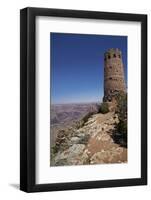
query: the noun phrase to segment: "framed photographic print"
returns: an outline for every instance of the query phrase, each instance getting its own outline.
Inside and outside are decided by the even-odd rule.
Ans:
[[[20,128],[20,189],[27,192],[33,192],[78,189],[128,186],[137,185],[147,185],[147,16],[140,14],[131,14],[99,12],[55,9],[39,8],[26,8],[21,10],[20,15]]]

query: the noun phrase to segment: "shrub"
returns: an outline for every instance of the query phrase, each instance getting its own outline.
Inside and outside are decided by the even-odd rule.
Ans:
[[[116,111],[116,112],[118,116],[119,120],[123,121],[127,120],[127,94],[120,92],[122,93],[119,93],[116,97],[117,104]]]
[[[117,130],[120,134],[124,135],[122,134],[127,134],[127,121],[123,121],[121,119],[117,125]]]
[[[117,123],[115,131],[112,136],[115,142],[121,145],[122,146],[127,148],[127,121],[124,121],[120,120],[118,124]]]
[[[88,144],[88,143],[90,136],[90,135],[86,135],[80,139],[79,144],[86,144],[84,145]]]
[[[51,154],[54,155],[58,152],[58,147],[59,146],[55,145],[51,147]]]
[[[116,130],[114,135],[114,139],[120,144],[123,146],[127,147],[127,94],[125,93],[119,93],[116,97],[117,105],[116,110],[116,114],[117,114],[119,119],[119,123],[116,126]]]
[[[107,103],[105,102],[103,102],[100,106],[98,110],[99,113],[105,114],[109,112],[109,107]]]

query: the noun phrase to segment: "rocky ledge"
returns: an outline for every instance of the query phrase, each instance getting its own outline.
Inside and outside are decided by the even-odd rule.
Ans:
[[[115,128],[115,124],[118,123],[118,116],[114,112],[110,112],[106,114],[95,114],[91,116],[88,120],[83,126],[83,127],[71,129],[70,131],[62,131],[56,142],[59,146],[59,150],[55,153],[51,153],[51,166],[77,165],[97,164],[106,163],[123,163],[127,162],[127,148],[123,147],[115,142],[112,137],[112,134]]]

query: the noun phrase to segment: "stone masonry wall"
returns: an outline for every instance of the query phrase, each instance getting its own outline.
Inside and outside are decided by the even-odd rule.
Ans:
[[[112,101],[112,96],[116,94],[117,92],[121,91],[126,92],[126,88],[124,76],[124,70],[122,58],[122,54],[120,50],[118,49],[110,49],[105,53],[104,58],[104,92],[104,96],[103,100],[106,101]]]

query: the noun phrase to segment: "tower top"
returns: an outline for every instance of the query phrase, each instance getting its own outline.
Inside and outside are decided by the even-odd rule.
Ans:
[[[112,53],[120,53],[121,55],[121,50],[117,48],[112,48],[108,49],[105,53],[105,54]]]
[[[116,48],[111,48],[107,50],[104,54],[105,61],[106,59],[115,58],[121,58],[122,57],[122,53],[120,49]]]

